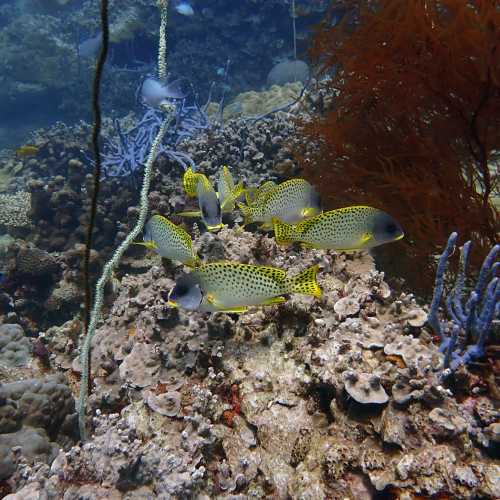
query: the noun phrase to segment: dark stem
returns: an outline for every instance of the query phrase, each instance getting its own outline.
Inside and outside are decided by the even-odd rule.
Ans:
[[[488,77],[487,82],[483,89],[481,97],[478,106],[473,115],[470,124],[470,131],[478,152],[474,155],[478,163],[478,167],[481,172],[484,186],[483,196],[483,208],[487,207],[491,190],[491,180],[487,160],[487,154],[485,145],[479,136],[478,126],[477,122],[480,113],[490,98],[491,80],[490,72],[488,70]]]
[[[100,51],[96,65],[93,83],[92,98],[92,107],[94,120],[92,132],[92,148],[95,160],[93,178],[93,189],[91,201],[89,224],[87,229],[86,242],[83,271],[84,276],[85,298],[84,327],[85,337],[88,332],[91,312],[92,298],[89,271],[90,257],[93,241],[93,232],[95,225],[98,198],[100,187],[102,168],[99,140],[101,128],[101,118],[100,97],[101,83],[104,66],[108,55],[109,43],[108,0],[101,0],[100,7],[100,11],[102,35],[102,39]],[[91,367],[90,361],[91,357],[89,350],[88,374],[87,374],[90,382]],[[88,386],[90,394],[91,383],[89,382]]]

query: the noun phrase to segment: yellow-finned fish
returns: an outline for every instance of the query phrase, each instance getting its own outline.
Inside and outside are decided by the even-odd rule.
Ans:
[[[250,206],[257,205],[264,200],[265,196],[278,185],[273,181],[269,180],[269,181],[264,182],[261,186],[248,188],[245,191],[245,200],[247,205]]]
[[[378,209],[367,206],[352,206],[322,213],[315,217],[296,224],[285,224],[277,218],[272,219],[276,241],[279,245],[294,242],[300,242],[307,247],[321,249],[331,249],[347,251],[369,249],[385,243],[396,241],[404,237],[404,233],[398,222],[390,215]]]
[[[282,303],[286,301],[285,295],[294,293],[310,295],[317,297],[321,297],[321,290],[316,280],[318,269],[317,265],[311,267],[293,277],[288,277],[284,270],[270,267],[228,262],[222,262],[202,265],[189,274],[184,275],[176,281],[174,288],[169,292],[168,303],[173,306],[179,306],[186,309],[213,312],[217,311],[241,313],[246,311],[251,306],[262,306]]]
[[[189,234],[182,228],[176,225],[161,215],[153,215],[146,224],[144,234],[144,242],[137,243],[145,246],[156,251],[161,257],[180,262],[191,267],[195,267],[202,264],[194,249],[192,240]]]
[[[236,200],[243,194],[245,190],[242,182],[240,182],[236,185],[229,169],[227,166],[223,166],[219,172],[217,180],[217,190],[221,207],[222,213],[231,213],[235,208]]]
[[[222,220],[222,213],[220,203],[217,194],[209,180],[203,175],[202,176],[197,183],[196,188],[196,195],[198,199],[199,209],[200,210],[180,212],[178,215],[186,217],[200,217],[209,231],[214,231],[223,227]]]
[[[183,181],[183,187],[187,197],[189,198],[193,198],[197,196],[197,189],[199,181],[204,181],[209,182],[207,178],[204,174],[196,172],[190,166],[184,173],[182,183]]]
[[[259,203],[248,206],[238,204],[244,218],[244,225],[256,222],[262,222],[262,228],[272,228],[272,218],[275,217],[285,222],[292,223],[297,222],[305,218],[314,216],[321,212],[320,199],[318,194],[311,185],[305,179],[291,179],[280,184],[274,189],[270,190],[259,199]]]
[[[26,144],[26,145],[21,146],[15,150],[15,153],[17,157],[26,157],[33,156],[37,155],[40,149],[40,146],[30,144]]]

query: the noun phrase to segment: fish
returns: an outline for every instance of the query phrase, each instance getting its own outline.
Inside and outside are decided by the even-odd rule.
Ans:
[[[147,247],[156,251],[161,257],[180,262],[190,267],[200,266],[201,262],[193,247],[193,243],[189,234],[182,228],[176,225],[166,218],[160,215],[155,215],[150,218],[146,224],[144,234],[144,241],[136,243]]]
[[[141,100],[144,105],[155,108],[159,108],[164,104],[169,102],[172,100],[179,100],[184,98],[185,94],[182,92],[180,80],[177,80],[169,83],[163,82],[151,77],[146,77],[142,83],[140,92],[141,96]]]
[[[28,157],[37,155],[40,149],[40,147],[35,145],[30,144],[26,144],[26,145],[21,146],[15,150],[15,152],[16,156],[21,157]]]
[[[270,180],[265,182],[260,186],[258,187],[247,188],[245,191],[245,196],[246,204],[250,206],[259,204],[264,198],[267,193],[274,189],[278,185],[273,181]]]
[[[203,180],[209,182],[205,175],[194,171],[192,167],[190,167],[185,170],[182,181],[184,190],[188,198],[195,198],[197,195],[197,191],[198,181]]]
[[[198,199],[199,210],[191,211],[184,211],[177,214],[184,217],[200,217],[209,231],[215,231],[223,227],[222,220],[222,211],[218,196],[216,192],[208,178],[202,174],[194,174],[202,177],[196,177],[192,184],[184,185],[186,193],[192,193],[193,186],[196,186],[196,195]]]
[[[223,166],[219,172],[217,182],[217,192],[221,207],[222,213],[231,213],[235,208],[236,201],[242,194],[243,196],[245,190],[243,182],[239,182],[236,186],[228,166]]]
[[[225,312],[242,313],[252,306],[264,306],[284,303],[288,299],[284,296],[291,294],[301,294],[310,295],[317,298],[321,297],[322,292],[316,280],[319,265],[315,265],[292,277],[288,277],[286,271],[277,268],[232,262],[218,262],[203,265],[197,268],[192,273],[182,275],[168,294],[168,302],[170,306],[205,312]]]
[[[351,206],[326,212],[296,224],[287,224],[277,218],[273,218],[273,228],[276,242],[281,245],[299,241],[306,247],[318,249],[332,249],[342,251],[365,250],[387,243],[399,240],[404,237],[404,232],[400,225],[393,217],[379,209],[367,206]]]
[[[102,41],[101,40],[101,32],[92,37],[88,38],[82,42],[78,44],[77,50],[78,56],[88,58],[94,58],[100,49]]]
[[[176,11],[177,12],[182,15],[187,16],[193,16],[194,14],[194,10],[190,3],[186,1],[178,1],[174,2],[174,7]]]
[[[255,222],[262,222],[261,228],[265,229],[272,228],[272,218],[276,217],[284,222],[292,223],[297,222],[305,218],[314,216],[321,213],[321,202],[318,194],[310,183],[303,179],[295,178],[284,182],[258,197],[258,203],[253,203],[250,207],[240,203],[238,205],[243,216],[245,225]]]

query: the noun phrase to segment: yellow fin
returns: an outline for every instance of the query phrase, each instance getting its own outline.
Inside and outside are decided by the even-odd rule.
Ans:
[[[226,308],[216,300],[214,294],[209,293],[206,297],[207,302],[215,308],[217,312],[232,313],[242,313],[247,311],[248,307],[244,306],[238,307],[234,307]]]
[[[238,207],[240,210],[244,220],[243,221],[243,227],[253,222],[253,212],[252,208],[247,206],[242,203],[238,203]]]
[[[263,302],[262,305],[271,305],[282,304],[282,303],[286,302],[287,299],[285,297],[279,296],[278,297],[274,297]]]
[[[297,275],[290,279],[292,291],[294,293],[298,293],[313,296],[317,298],[321,297],[322,293],[321,289],[318,284],[316,279],[317,277],[317,273],[319,269],[319,265],[315,265],[306,269]]]
[[[241,306],[243,307],[238,307],[226,309],[218,309],[218,312],[228,313],[232,313],[239,314],[248,311],[248,307],[245,307]]]
[[[198,211],[184,211],[176,214],[176,215],[184,217],[201,217],[201,211],[197,210]]]
[[[201,266],[202,263],[200,258],[196,255],[194,255],[192,260],[185,262],[185,265],[189,267],[194,268]]]
[[[157,248],[157,246],[155,242],[151,241],[147,241],[143,242],[133,242],[134,245],[139,245],[144,246],[149,249],[151,249],[153,250]]]
[[[288,224],[280,221],[277,217],[272,218],[272,223],[274,231],[274,235],[277,245],[283,245],[291,243],[295,241],[300,241],[300,235],[301,231],[299,225]]]

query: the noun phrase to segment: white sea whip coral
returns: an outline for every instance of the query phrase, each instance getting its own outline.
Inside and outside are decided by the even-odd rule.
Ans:
[[[171,107],[167,105],[162,108],[166,116],[152,144],[150,152],[144,168],[144,174],[140,197],[140,210],[138,219],[135,226],[116,250],[112,257],[106,264],[96,286],[94,302],[87,333],[81,351],[82,374],[78,406],[80,435],[83,442],[86,438],[86,408],[89,389],[89,368],[91,344],[101,313],[103,303],[105,286],[111,277],[114,270],[120,262],[121,258],[130,245],[139,235],[142,231],[145,223],[148,211],[148,195],[152,174],[152,169],[157,153],[160,144],[171,120],[173,115]],[[159,34],[159,45],[158,58],[159,78],[163,81],[166,77],[166,33],[168,0],[157,0],[161,18]]]

